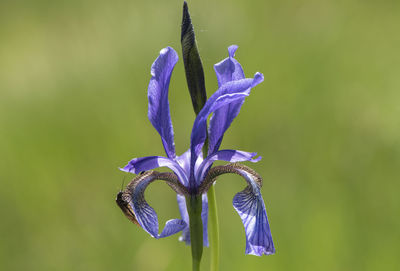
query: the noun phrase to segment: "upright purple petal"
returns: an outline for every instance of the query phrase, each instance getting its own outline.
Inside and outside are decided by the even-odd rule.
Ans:
[[[189,148],[186,152],[179,156],[175,159],[184,171],[185,171],[186,175],[186,176],[190,176],[191,153]],[[200,153],[196,161],[196,163],[194,167],[194,172],[197,172],[199,168],[203,161],[203,157],[202,153]],[[187,186],[188,186],[186,182],[184,185]]]
[[[208,156],[203,162],[198,169],[195,174],[197,183],[201,184],[201,182],[204,178],[207,171],[212,164],[214,162],[218,160],[222,161],[233,162],[240,162],[244,161],[257,162],[261,160],[261,156],[258,157],[254,159],[254,157],[258,154],[254,152],[253,153],[235,150],[220,150]]]
[[[178,177],[181,183],[185,186],[188,182],[188,177],[185,172],[183,168],[175,161],[171,159],[163,157],[157,156],[149,156],[147,157],[135,158],[130,161],[126,166],[120,169],[123,171],[131,173],[138,174],[144,171],[146,171],[161,167],[167,167],[171,169]]]
[[[182,233],[180,237],[179,236],[179,241],[183,241],[188,245],[190,244],[190,240],[189,217],[187,210],[186,202],[185,197],[181,195],[177,195],[177,199],[178,205],[182,220],[186,223],[187,226],[182,230]]]
[[[175,160],[180,166],[184,171],[187,177],[188,176],[190,175],[190,150],[189,148],[186,152],[181,155],[177,157],[176,158]],[[183,185],[187,186],[187,183],[186,183]]]
[[[231,45],[228,49],[229,57],[214,65],[214,70],[215,70],[218,82],[218,86],[220,87],[224,84],[228,82],[238,80],[246,78],[245,77],[243,70],[239,62],[235,59],[234,60],[235,53],[238,47],[237,45]]]
[[[153,237],[158,239],[172,235],[182,230],[186,227],[186,223],[180,219],[175,219],[167,221],[166,225],[161,234],[159,234],[159,225],[157,215],[153,208],[146,202],[144,195],[145,190],[150,183],[156,180],[163,180],[173,186],[180,186],[175,175],[166,175],[169,173],[161,173],[153,171],[149,171],[138,176],[130,182],[122,193],[122,197],[119,199],[120,203],[119,204],[122,210],[121,205],[126,205],[133,213],[138,224]]]
[[[222,107],[228,105],[233,102],[243,99],[250,94],[250,89],[258,84],[263,81],[263,75],[260,73],[256,73],[253,79],[245,79],[234,81],[229,82],[220,87],[208,100],[205,105],[196,118],[192,129],[191,138],[191,175],[194,175],[194,166],[203,146],[206,136],[207,123],[207,119],[209,115],[217,110]],[[196,186],[193,183],[192,186]]]
[[[202,194],[202,212],[201,214],[203,226],[203,245],[207,247],[209,246],[208,235],[208,198],[207,194]]]
[[[148,88],[148,118],[161,137],[164,148],[168,157],[171,158],[175,158],[175,150],[173,129],[170,114],[168,96],[168,91],[172,72],[178,60],[178,54],[170,47],[166,47],[160,51],[160,54],[151,67],[151,74],[152,76]]]
[[[189,216],[187,210],[186,201],[185,197],[181,195],[177,195],[177,199],[180,212],[182,219],[186,224],[186,227],[182,230],[182,234],[179,239],[180,241],[184,241],[187,245],[190,245],[190,237],[189,220]],[[208,247],[209,246],[208,235],[208,199],[206,194],[202,194],[202,211],[201,215],[203,224],[203,245]]]
[[[235,117],[239,114],[241,106],[244,102],[244,98],[231,103],[216,110],[210,120],[209,131],[209,144],[208,153],[216,152],[219,148],[223,138],[224,133],[228,129]],[[243,70],[240,64],[234,57],[238,46],[234,45],[228,47],[229,57],[218,63],[214,65],[214,67],[217,77],[219,86],[232,81],[244,79],[245,77]]]

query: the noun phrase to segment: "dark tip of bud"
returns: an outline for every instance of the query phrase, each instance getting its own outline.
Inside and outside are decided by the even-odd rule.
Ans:
[[[183,58],[187,82],[192,101],[193,107],[196,114],[198,114],[204,105],[207,99],[205,88],[204,75],[203,69],[199,53],[197,48],[194,31],[189,12],[187,3],[188,2],[184,1],[183,8],[183,13],[181,31],[181,41]]]
[[[191,22],[190,13],[189,15],[187,3],[188,2],[184,1],[183,9],[183,13],[181,31],[181,41],[185,38],[183,37],[189,33],[187,32],[193,32],[190,34],[194,36],[192,23]]]

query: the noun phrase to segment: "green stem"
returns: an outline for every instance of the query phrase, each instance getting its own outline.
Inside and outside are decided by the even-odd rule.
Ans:
[[[208,229],[211,254],[210,271],[219,271],[219,230],[218,215],[216,199],[214,186],[212,185],[208,191],[207,196],[208,194],[208,199],[209,221],[209,225]]]
[[[200,265],[203,249],[203,228],[201,215],[202,209],[202,195],[194,195],[190,196],[186,199],[187,204],[187,208],[189,216],[190,233],[192,256],[192,271],[200,271]]]
[[[219,271],[219,232],[218,213],[214,186],[212,185],[208,191],[207,196],[208,194],[208,202],[209,220],[208,218],[209,224],[208,231],[209,235],[210,257],[211,257],[210,264],[210,271]],[[208,133],[205,142],[203,146],[203,157],[207,157],[208,143]]]

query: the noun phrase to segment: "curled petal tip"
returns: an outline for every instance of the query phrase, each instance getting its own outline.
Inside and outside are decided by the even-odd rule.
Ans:
[[[252,84],[252,88],[253,87],[260,83],[264,81],[264,75],[262,73],[256,72],[254,76],[254,80]]]
[[[132,165],[130,164],[132,163],[128,163],[125,167],[121,168],[119,168],[120,170],[125,172],[132,173],[136,174],[136,170],[134,166]]]
[[[166,55],[164,54],[168,53],[170,47],[167,47],[160,50],[160,55]]]
[[[234,56],[235,58],[235,53],[238,48],[238,46],[236,45],[232,45],[228,47],[229,57],[233,58]]]
[[[260,156],[252,160],[252,162],[260,162],[258,161],[262,160],[262,156]]]
[[[180,219],[172,219],[167,221],[165,226],[161,234],[156,237],[157,239],[167,237],[183,230],[187,226],[186,222]]]
[[[125,172],[137,174],[138,172],[137,168],[135,167],[135,163],[136,163],[138,159],[136,158],[132,159],[134,160],[129,161],[129,163],[125,166],[123,168],[119,168],[120,170]]]
[[[259,162],[262,158],[262,156],[260,156],[256,157],[257,155],[257,153],[253,153],[253,156],[251,160],[249,161],[255,163],[255,162]],[[255,156],[256,158],[254,158]]]
[[[178,56],[176,52],[172,47],[168,46],[160,50],[160,55],[165,55],[169,53],[172,53],[173,58],[177,60],[178,58]]]
[[[162,63],[166,61],[166,60],[171,62],[171,65],[174,66],[178,60],[179,59],[178,55],[175,50],[172,47],[168,46],[160,50],[158,58],[154,62],[151,67],[151,76],[155,78],[158,74],[163,72],[164,67],[166,63]]]
[[[130,171],[126,169],[126,165],[124,168],[118,167],[118,169],[125,172],[129,172]]]

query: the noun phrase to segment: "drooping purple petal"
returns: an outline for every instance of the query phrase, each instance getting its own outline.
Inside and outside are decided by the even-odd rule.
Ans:
[[[154,238],[161,238],[169,236],[182,230],[186,227],[186,223],[180,219],[175,219],[167,221],[166,226],[160,235],[159,232],[159,225],[157,215],[153,208],[146,202],[144,195],[145,190],[150,183],[158,179],[165,181],[173,186],[177,186],[179,185],[177,177],[174,175],[166,173],[161,173],[154,171],[149,171],[138,176],[128,184],[122,195],[122,200],[124,204],[128,204],[131,209],[132,210],[139,225]]]
[[[229,104],[236,101],[243,99],[250,94],[250,89],[258,84],[263,81],[263,75],[260,73],[256,73],[253,79],[245,79],[234,81],[229,82],[221,86],[208,100],[205,105],[196,118],[192,129],[191,138],[191,175],[195,174],[193,166],[194,166],[204,143],[206,137],[207,121],[208,116],[220,108]]]
[[[175,158],[175,150],[173,129],[170,114],[168,96],[168,91],[171,75],[175,65],[178,60],[178,54],[170,47],[166,47],[160,51],[160,55],[156,59],[151,68],[151,74],[152,76],[148,88],[148,118],[161,137],[164,148],[168,157],[171,158]]]
[[[213,115],[210,120],[209,131],[209,144],[208,153],[212,153],[217,151],[220,146],[225,132],[229,127],[234,119],[239,113],[241,107],[244,102],[244,98],[243,98],[222,107],[215,111]],[[244,79],[245,77],[243,70],[240,64],[234,57],[238,46],[234,45],[228,47],[229,57],[218,63],[214,65],[214,67],[217,77],[219,86],[232,81]]]
[[[251,254],[259,256],[266,254],[271,254],[275,253],[275,250],[267,217],[266,209],[263,200],[260,190],[262,183],[262,177],[249,167],[236,163],[223,166],[215,166],[210,169],[199,187],[199,193],[206,193],[213,183],[215,183],[217,177],[226,173],[233,173],[242,176],[248,184],[245,189],[234,196],[233,205],[242,220],[245,229],[246,239],[246,254]]]
[[[238,170],[248,183],[248,185],[245,189],[234,196],[233,205],[241,218],[245,229],[246,237],[246,254],[250,254],[260,256],[264,254],[266,255],[275,253],[275,251],[265,206],[259,187],[255,180],[255,177],[250,173],[240,169]]]
[[[199,185],[204,178],[207,171],[212,164],[214,162],[218,160],[222,161],[233,162],[240,162],[245,161],[256,162],[260,161],[262,157],[260,156],[254,159],[253,158],[258,154],[254,152],[253,153],[235,150],[220,150],[208,156],[202,163],[197,171],[195,171],[196,181]]]
[[[180,212],[182,219],[186,224],[186,227],[182,230],[182,234],[179,239],[180,241],[184,241],[187,245],[190,245],[190,237],[189,220],[189,216],[187,210],[186,202],[185,197],[181,195],[177,195],[177,199]],[[203,245],[208,247],[209,246],[208,237],[208,199],[206,194],[202,194],[202,211],[201,215],[203,224]]]
[[[163,238],[174,234],[182,230],[186,227],[187,227],[186,223],[181,219],[173,219],[168,221],[167,221],[165,226],[162,232],[159,236],[159,238]]]
[[[126,166],[120,169],[123,171],[131,173],[138,174],[141,172],[154,169],[160,167],[167,167],[171,169],[178,177],[182,184],[185,185],[188,183],[188,178],[185,172],[177,162],[171,159],[165,157],[157,156],[149,156],[147,157],[135,158],[130,161]]]

